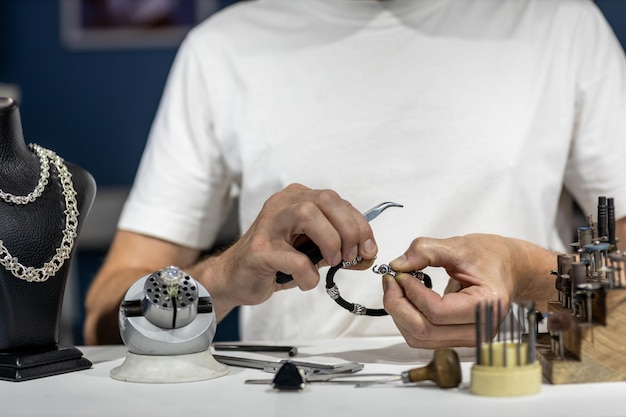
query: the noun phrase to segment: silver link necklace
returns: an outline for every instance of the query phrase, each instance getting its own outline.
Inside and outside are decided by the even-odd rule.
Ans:
[[[77,206],[76,194],[70,173],[62,158],[52,151],[35,144],[30,144],[29,148],[40,158],[40,177],[34,190],[26,196],[18,196],[0,190],[0,196],[5,202],[20,205],[24,205],[35,201],[42,193],[48,183],[50,162],[55,166],[62,189],[62,193],[65,199],[65,224],[62,240],[53,257],[41,267],[37,268],[21,264],[17,257],[13,257],[0,239],[0,263],[6,270],[11,272],[15,277],[28,282],[45,282],[62,268],[65,260],[69,259],[77,234],[79,212]]]

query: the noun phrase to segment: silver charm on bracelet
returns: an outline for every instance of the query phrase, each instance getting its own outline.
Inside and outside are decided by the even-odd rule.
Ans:
[[[366,315],[367,311],[367,308],[364,306],[360,304],[356,303],[355,302],[352,310],[351,313],[357,315]]]
[[[362,261],[362,257],[358,256],[356,258],[351,261],[342,261],[341,266],[343,268],[345,268],[356,265],[358,262]]]
[[[326,290],[328,295],[334,300],[338,299],[340,297],[340,293],[338,287],[335,285],[334,284],[331,288],[327,288]]]
[[[379,265],[375,265],[372,269],[373,272],[383,275],[388,274],[394,277],[400,272],[394,270],[387,264],[383,264]],[[422,271],[412,271],[407,273],[423,282],[428,288],[432,288],[432,281],[429,275],[426,274]]]

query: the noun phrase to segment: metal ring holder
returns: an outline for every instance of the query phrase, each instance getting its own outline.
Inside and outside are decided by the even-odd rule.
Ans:
[[[216,329],[217,321],[210,294],[202,285],[176,266],[170,266],[140,278],[130,287],[120,305],[118,321],[122,338],[128,350],[125,361],[119,366],[110,370],[110,377],[121,381],[151,383],[170,383],[200,381],[220,377],[230,372],[227,366],[215,360],[210,349]]]

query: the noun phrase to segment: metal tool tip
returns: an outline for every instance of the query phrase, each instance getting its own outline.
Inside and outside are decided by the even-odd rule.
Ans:
[[[398,203],[392,202],[384,202],[377,205],[363,214],[365,218],[369,221],[373,220],[375,218],[386,209],[390,207],[398,207],[402,208],[403,206],[404,205]]]

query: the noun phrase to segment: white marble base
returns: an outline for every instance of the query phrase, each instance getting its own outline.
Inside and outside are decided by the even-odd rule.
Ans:
[[[230,370],[227,366],[216,361],[209,350],[203,352],[183,355],[160,356],[140,355],[128,352],[125,361],[119,366],[110,370],[110,376],[114,379],[128,382],[151,383],[174,383],[199,381],[213,379],[228,374]]]

